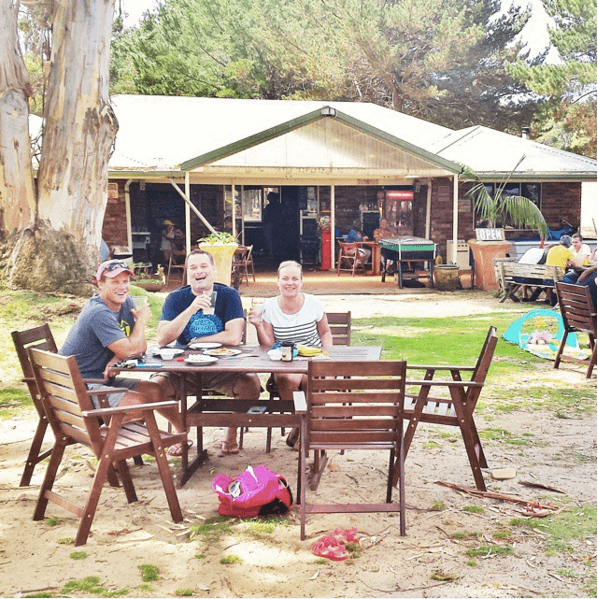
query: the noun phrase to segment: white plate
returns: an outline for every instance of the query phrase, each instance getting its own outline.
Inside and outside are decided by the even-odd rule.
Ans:
[[[230,357],[238,355],[242,353],[242,351],[238,349],[220,348],[210,350],[205,350],[203,353],[208,356],[212,356],[220,358]]]
[[[222,346],[222,344],[217,342],[195,342],[188,345],[188,348],[194,350],[205,350],[218,348]]]
[[[218,358],[205,355],[201,354],[191,354],[185,358],[185,362],[189,364],[196,365],[203,365],[210,364],[216,362]]]
[[[185,349],[178,349],[167,347],[162,348],[156,345],[147,347],[146,354],[155,356],[159,356],[163,350],[168,350],[174,352],[174,357],[184,353]]]

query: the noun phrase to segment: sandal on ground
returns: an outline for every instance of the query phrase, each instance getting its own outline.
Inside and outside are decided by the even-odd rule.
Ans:
[[[231,443],[224,441],[220,441],[220,450],[219,455],[222,456],[234,455],[239,454],[239,448],[237,442]]]
[[[293,428],[289,434],[288,434],[286,439],[286,443],[289,447],[294,448],[296,447],[299,439],[300,433],[300,429],[298,428]]]
[[[167,453],[169,456],[178,457],[182,455],[182,452],[183,448],[182,443],[177,443],[172,445],[168,448]],[[187,440],[187,446],[188,448],[192,447],[193,443],[191,439]]]

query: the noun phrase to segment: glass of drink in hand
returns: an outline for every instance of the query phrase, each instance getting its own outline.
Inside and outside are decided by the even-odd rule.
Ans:
[[[210,301],[211,305],[210,307],[203,310],[204,314],[214,315],[215,311],[215,307],[217,296],[217,291],[213,290],[210,295]]]

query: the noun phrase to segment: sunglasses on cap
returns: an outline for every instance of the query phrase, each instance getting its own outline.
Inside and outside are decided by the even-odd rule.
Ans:
[[[126,262],[120,261],[115,261],[117,262],[112,262],[106,265],[102,270],[102,272],[110,272],[118,268],[123,268],[129,270],[129,266]]]

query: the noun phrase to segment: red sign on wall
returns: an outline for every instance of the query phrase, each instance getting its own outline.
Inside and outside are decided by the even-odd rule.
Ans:
[[[386,190],[386,200],[414,200],[414,194],[413,190]]]

